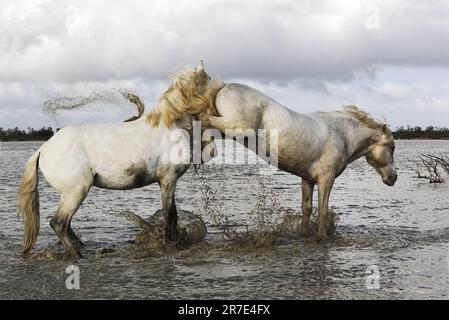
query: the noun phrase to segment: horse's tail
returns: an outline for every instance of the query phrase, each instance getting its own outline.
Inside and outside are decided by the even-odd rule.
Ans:
[[[40,224],[39,217],[39,205],[38,182],[38,171],[40,152],[38,151],[28,160],[21,182],[18,192],[18,212],[21,216],[23,220],[24,230],[24,235],[22,243],[22,253],[25,254],[29,252],[35,244],[39,231]]]
[[[143,114],[145,110],[145,106],[143,102],[140,98],[140,97],[132,93],[127,91],[123,91],[122,94],[125,98],[136,106],[138,112],[138,116],[134,116],[124,121],[125,122],[130,122],[139,119]]]

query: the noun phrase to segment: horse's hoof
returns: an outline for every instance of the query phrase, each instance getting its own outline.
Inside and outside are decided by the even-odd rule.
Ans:
[[[298,235],[301,237],[305,237],[309,236],[309,234],[308,227],[306,226],[301,226],[299,230]]]
[[[173,229],[167,232],[166,233],[166,241],[175,242],[179,241],[178,240],[178,235],[177,230],[173,230]]]
[[[323,242],[328,240],[329,238],[327,234],[325,233],[319,233],[317,236],[317,242]]]
[[[77,240],[76,243],[76,245],[80,247],[84,247],[85,245],[81,240]]]
[[[65,253],[66,258],[70,260],[73,259],[82,259],[83,257],[83,256],[79,250],[74,250],[76,249],[69,251]]]
[[[178,242],[177,238],[173,238],[169,237],[170,238],[166,238],[165,241],[166,244],[174,244],[178,243]]]
[[[177,248],[178,243],[177,241],[173,241],[169,239],[165,239],[165,243],[163,244],[163,248],[170,250]]]

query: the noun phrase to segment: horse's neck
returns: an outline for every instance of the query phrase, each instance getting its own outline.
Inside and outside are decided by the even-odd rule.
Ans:
[[[343,131],[345,132],[345,136],[348,153],[349,163],[367,154],[370,146],[377,142],[378,135],[376,130],[367,127],[361,124],[355,119],[348,118],[341,121]]]

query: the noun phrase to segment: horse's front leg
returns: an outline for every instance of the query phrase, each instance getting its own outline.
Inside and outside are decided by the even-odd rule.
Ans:
[[[308,233],[309,219],[312,212],[312,205],[313,195],[314,183],[312,183],[304,179],[302,179],[302,216],[300,228],[299,233],[302,236],[306,236]]]
[[[208,114],[202,113],[198,115],[198,116],[202,126],[206,128],[215,128],[223,133],[227,130],[231,130],[246,129],[250,126],[248,123],[240,119],[234,119],[230,120],[221,116],[219,117]]]
[[[165,239],[171,241],[177,241],[177,211],[175,201],[176,177],[163,179],[160,183],[163,212],[165,220]]]
[[[326,240],[328,237],[326,225],[328,211],[329,199],[330,194],[335,178],[332,176],[324,176],[319,178],[318,183],[318,201],[319,199],[318,208],[319,213],[318,224],[318,240]]]

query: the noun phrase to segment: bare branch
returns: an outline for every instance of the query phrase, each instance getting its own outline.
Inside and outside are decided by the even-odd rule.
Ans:
[[[449,175],[449,157],[446,155],[438,156],[430,154],[422,154],[417,158],[420,160],[416,161],[417,169],[417,177],[420,178],[428,179],[430,183],[440,183],[445,182],[441,171]],[[426,172],[428,174],[423,174],[422,171]]]

